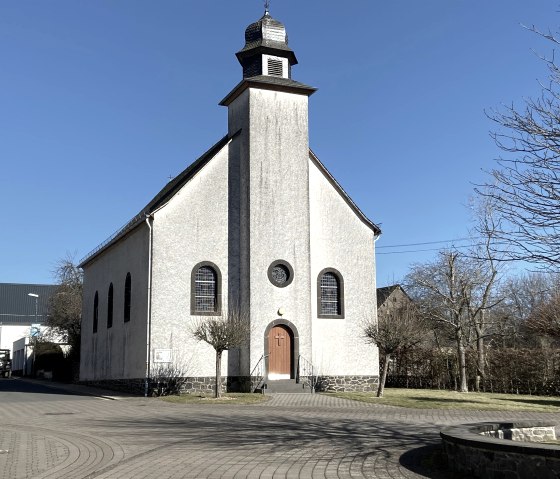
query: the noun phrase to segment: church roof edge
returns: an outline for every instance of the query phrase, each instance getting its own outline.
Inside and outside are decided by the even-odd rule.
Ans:
[[[251,77],[244,79],[234,87],[234,89],[218,104],[221,106],[229,106],[242,92],[251,87],[293,93],[297,93],[310,96],[318,89],[287,78],[264,75],[258,75],[260,76]]]
[[[226,135],[178,175],[167,183],[159,192],[140,212],[108,238],[89,253],[80,261],[79,267],[83,268],[86,264],[90,262],[101,253],[140,225],[144,223],[146,216],[150,214],[166,202],[204,166],[225,146],[239,133],[235,133],[233,136]]]
[[[343,198],[350,207],[365,225],[372,229],[375,235],[376,236],[380,236],[382,232],[379,226],[373,222],[363,213],[346,192],[311,149],[309,151],[311,160],[315,163],[327,178],[327,179]]]

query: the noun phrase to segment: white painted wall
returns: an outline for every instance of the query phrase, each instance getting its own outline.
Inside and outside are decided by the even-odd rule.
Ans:
[[[0,325],[0,349],[8,349],[11,351],[11,355],[13,355],[13,343],[21,338],[25,336],[29,336],[30,332],[30,324],[26,325]]]
[[[80,371],[80,380],[136,378],[144,378],[146,365],[146,327],[148,276],[148,227],[143,224],[84,266],[84,279]],[[124,291],[127,272],[131,272],[131,321],[124,324]],[[113,327],[107,329],[107,295],[111,281],[113,283],[114,293]],[[98,332],[93,334],[93,319],[94,297],[97,290],[99,295],[99,313]]]
[[[241,176],[241,191],[245,196],[241,202],[241,273],[240,277],[242,297],[248,302],[251,320],[251,344],[249,373],[264,353],[265,330],[270,323],[279,317],[278,310],[282,307],[285,311],[283,318],[293,323],[299,332],[300,353],[310,358],[311,348],[309,246],[308,117],[308,97],[305,95],[254,88],[250,88],[230,104],[230,132],[242,128],[239,141],[239,156]],[[277,260],[286,260],[294,270],[294,280],[288,287],[278,288],[270,282],[267,275],[270,264]]]
[[[377,318],[374,240],[373,231],[363,223],[314,163],[310,161],[309,174],[310,188],[311,234],[311,260],[313,336],[313,363],[322,375],[378,375],[378,352],[376,347],[366,343],[363,339],[362,325],[364,321]],[[324,268],[334,268],[340,272],[344,281],[344,299],[345,315],[343,319],[317,318],[317,276]]]
[[[227,310],[228,272],[228,147],[227,145],[184,186],[174,196],[164,207],[155,213],[153,224],[152,333],[152,349],[172,349],[174,362],[182,367],[188,376],[213,376],[215,372],[215,352],[208,344],[195,341],[192,332],[195,324],[206,316],[191,316],[191,275],[194,266],[203,261],[210,261],[220,269],[222,280],[222,310]],[[227,373],[228,354],[224,352],[222,370]]]

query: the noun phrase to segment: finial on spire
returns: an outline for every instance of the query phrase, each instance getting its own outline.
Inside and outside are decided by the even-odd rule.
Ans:
[[[271,0],[265,0],[265,14],[268,14],[269,13],[270,1]]]

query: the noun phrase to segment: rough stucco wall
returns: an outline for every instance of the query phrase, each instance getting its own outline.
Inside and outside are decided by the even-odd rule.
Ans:
[[[146,330],[148,271],[148,227],[143,225],[112,246],[84,268],[84,284],[81,345],[80,380],[135,378],[143,378],[145,374],[146,354]],[[126,276],[130,271],[132,284],[131,321],[124,324],[124,291]],[[107,294],[111,281],[114,289],[113,327],[107,330]],[[97,334],[92,333],[94,297],[97,290],[99,294],[98,329]]]
[[[364,341],[361,324],[366,319],[376,319],[376,295],[374,237],[373,231],[363,223],[329,182],[315,164],[309,161],[310,167],[311,251],[312,305],[313,329],[313,363],[318,369],[320,375],[378,375],[378,349]],[[317,318],[317,276],[325,268],[334,268],[340,272],[344,281],[344,309],[345,317],[341,319]]]
[[[249,260],[251,332],[251,369],[264,353],[264,335],[266,327],[278,317],[277,311],[281,306],[285,312],[283,318],[294,324],[298,331],[300,354],[310,359],[311,352],[309,237],[308,120],[308,96],[302,95],[249,88],[249,143],[250,151],[249,160],[249,211],[245,213],[249,220]],[[285,288],[278,288],[269,281],[267,274],[270,264],[276,260],[286,260],[294,270],[294,281]]]
[[[203,261],[210,261],[220,269],[222,280],[222,311],[227,309],[228,273],[228,147],[226,146],[161,209],[154,214],[153,229],[152,310],[152,349],[172,349],[174,363],[182,367],[187,376],[213,376],[215,372],[214,350],[207,344],[196,341],[192,334],[193,324],[206,316],[191,316],[191,274],[194,266]],[[227,372],[227,354],[223,354],[222,374]]]
[[[239,133],[230,143],[228,156],[229,216],[229,227],[228,231],[229,253],[228,278],[229,282],[229,297],[231,301],[235,301],[243,311],[249,311],[249,250],[248,246],[250,234],[249,213],[249,163],[247,159],[249,155],[249,91],[245,90],[228,108],[228,129],[230,138]],[[248,346],[241,349],[239,356],[230,352],[230,375],[234,375],[237,365],[240,375],[249,375],[252,369],[250,363],[250,341]]]

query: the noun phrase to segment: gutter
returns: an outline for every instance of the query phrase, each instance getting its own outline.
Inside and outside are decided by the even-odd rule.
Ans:
[[[151,313],[152,291],[152,256],[153,234],[153,215],[146,213],[145,220],[149,230],[148,264],[147,304],[147,324],[146,363],[145,379],[144,390],[144,397],[148,397],[151,371],[150,369],[151,355]]]

